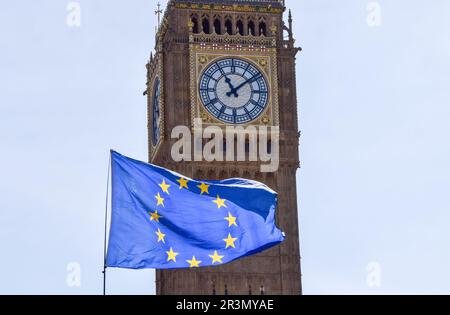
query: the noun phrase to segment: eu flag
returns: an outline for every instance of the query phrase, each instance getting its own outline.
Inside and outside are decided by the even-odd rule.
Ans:
[[[253,255],[283,242],[285,237],[275,224],[275,214],[277,203],[277,194],[265,185],[254,181],[242,179],[232,179],[220,181],[210,181],[194,180],[166,169],[128,158],[116,152],[112,152],[112,216],[106,266],[111,267],[134,269],[170,269],[193,268],[222,265],[243,257]]]

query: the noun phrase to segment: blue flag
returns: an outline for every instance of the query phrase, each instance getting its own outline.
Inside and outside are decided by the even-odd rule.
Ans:
[[[284,235],[275,225],[275,212],[277,204],[277,194],[265,185],[254,181],[241,179],[232,179],[221,181],[203,181],[191,179],[166,169],[128,158],[112,151],[112,216],[106,266],[111,267],[134,269],[171,269],[196,268],[222,265],[243,257],[255,254],[279,244],[284,241]]]

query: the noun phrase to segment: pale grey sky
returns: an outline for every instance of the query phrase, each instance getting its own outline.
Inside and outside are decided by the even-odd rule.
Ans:
[[[450,134],[450,2],[446,0],[379,0],[382,26],[368,27],[367,0],[287,0],[287,6],[293,10],[296,39],[303,51],[298,57],[298,91],[302,134],[302,168],[298,174],[304,292],[308,294],[450,293],[450,193],[450,150],[448,138]],[[109,149],[113,148],[134,158],[145,160],[147,155],[145,80],[145,63],[154,44],[155,11],[156,1],[79,0],[81,7],[81,26],[70,28],[66,23],[68,1],[40,0],[18,0],[0,3],[0,241],[0,293],[48,294],[100,294],[102,286],[103,224],[106,175]],[[108,293],[154,294],[154,272],[110,270]],[[81,265],[81,287],[67,286],[67,266],[72,261]],[[373,289],[367,285],[367,267],[371,262],[381,266],[381,286]]]

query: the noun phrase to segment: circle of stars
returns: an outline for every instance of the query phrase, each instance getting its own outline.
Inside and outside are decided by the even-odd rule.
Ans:
[[[170,196],[170,189],[172,186],[167,183],[165,179],[158,185],[162,192],[158,192],[154,197],[156,200],[156,208],[165,208],[165,198],[162,196]],[[235,249],[238,238],[232,236],[231,231],[227,237],[222,240],[225,242],[224,249],[227,250],[231,248]],[[218,250],[216,250],[209,256],[212,265],[223,264],[224,255],[220,254]],[[181,254],[175,251],[173,247],[170,247],[170,251],[166,251],[167,259],[167,263],[177,263],[177,257]],[[223,219],[227,221],[229,230],[233,227],[238,227],[237,217],[233,216],[229,210],[228,216]],[[210,185],[205,183],[201,183],[195,187],[199,189],[199,195],[210,195]],[[217,197],[211,201],[217,206],[217,209],[228,208],[226,200],[217,195]],[[181,190],[185,189],[190,190],[188,179],[182,177],[176,181],[179,185],[177,189]],[[150,216],[150,221],[157,223],[160,223],[160,221],[163,217],[157,209],[153,212],[149,212]],[[194,256],[190,260],[186,260],[190,268],[199,268],[203,262]],[[162,243],[166,245],[166,236],[159,227],[155,234],[157,238],[157,243]]]

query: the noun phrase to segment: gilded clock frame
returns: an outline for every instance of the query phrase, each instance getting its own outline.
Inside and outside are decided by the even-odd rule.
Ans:
[[[240,46],[234,49],[226,45],[196,44],[191,43],[190,50],[190,78],[191,100],[191,107],[192,127],[194,127],[194,119],[201,119],[204,125],[219,126],[223,127],[231,125],[223,122],[212,115],[205,109],[200,97],[199,86],[201,76],[205,69],[211,64],[225,58],[239,58],[256,65],[265,77],[268,83],[269,95],[268,103],[265,110],[257,119],[247,123],[235,125],[238,126],[262,125],[269,126],[279,126],[279,104],[278,77],[276,48],[254,47],[246,47]]]

